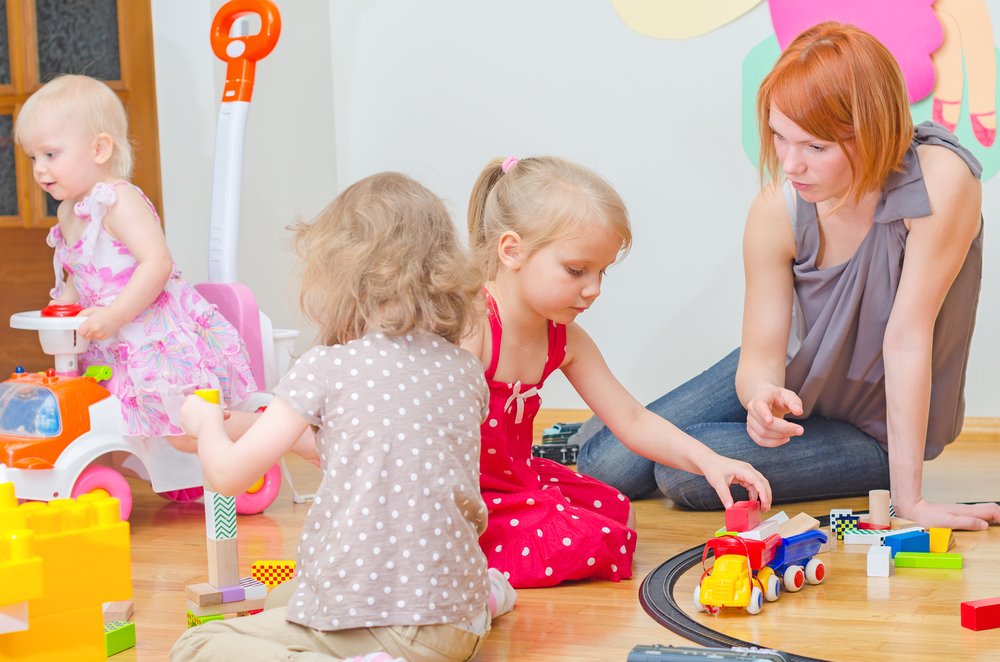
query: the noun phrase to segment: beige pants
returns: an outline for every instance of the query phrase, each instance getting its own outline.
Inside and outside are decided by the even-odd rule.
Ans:
[[[286,609],[278,608],[250,616],[210,622],[186,631],[170,651],[170,662],[209,661],[249,662],[254,660],[312,662],[335,660],[382,651],[411,662],[463,662],[470,659],[478,652],[489,633],[489,626],[481,636],[448,624],[417,626],[399,626],[353,629],[324,632],[285,621]]]

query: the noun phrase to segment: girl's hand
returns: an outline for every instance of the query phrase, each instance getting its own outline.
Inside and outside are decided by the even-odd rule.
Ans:
[[[801,400],[793,391],[775,386],[763,386],[757,390],[754,396],[747,404],[747,432],[758,445],[765,447],[776,447],[788,442],[791,436],[797,436],[803,434],[803,427],[791,421],[786,421],[782,418],[789,413],[798,416],[803,413]]]
[[[760,499],[762,511],[766,511],[770,509],[772,497],[770,485],[766,478],[748,463],[727,458],[713,453],[711,459],[701,467],[703,474],[708,482],[716,491],[725,507],[730,508],[734,502],[729,487],[733,482],[747,488],[751,502]]]
[[[78,317],[88,317],[80,326],[77,332],[81,337],[96,340],[105,340],[111,337],[124,323],[107,307],[91,307],[79,312]]]
[[[915,503],[907,505],[893,503],[894,507],[901,516],[914,521],[924,527],[937,527],[966,530],[984,530],[988,528],[990,521],[1000,523],[1000,505],[993,503],[983,503],[969,505],[931,502],[921,499]]]
[[[196,440],[207,421],[216,420],[220,426],[229,415],[218,404],[210,403],[196,395],[188,395],[181,409],[181,425],[187,435]]]

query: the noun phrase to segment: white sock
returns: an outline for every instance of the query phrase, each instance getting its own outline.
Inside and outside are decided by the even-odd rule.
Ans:
[[[514,588],[510,584],[502,572],[494,568],[490,568],[488,571],[491,587],[491,593],[489,599],[489,606],[492,618],[498,617],[512,610],[517,600],[517,594]]]

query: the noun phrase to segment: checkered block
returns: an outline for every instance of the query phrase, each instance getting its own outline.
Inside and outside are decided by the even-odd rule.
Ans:
[[[225,620],[225,618],[222,614],[203,616],[197,616],[189,610],[187,612],[187,627],[192,628],[207,622],[217,620]]]
[[[831,533],[835,534],[838,540],[843,540],[843,534],[845,530],[849,528],[854,529],[858,529],[857,525],[860,521],[860,516],[854,516],[850,510],[831,510],[830,521]]]
[[[252,577],[266,585],[269,590],[295,576],[295,560],[286,560],[284,561],[259,561],[252,564]]]

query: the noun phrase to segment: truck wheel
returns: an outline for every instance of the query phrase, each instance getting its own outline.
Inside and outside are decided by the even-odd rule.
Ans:
[[[763,605],[763,594],[758,586],[754,586],[751,593],[750,603],[746,608],[747,612],[753,615],[759,614],[761,612]]]
[[[96,490],[103,490],[110,496],[117,499],[119,503],[121,521],[127,521],[132,507],[132,495],[130,487],[125,478],[118,472],[111,468],[99,465],[90,465],[81,473],[73,487],[71,494],[73,499]]]
[[[765,599],[770,602],[773,602],[777,600],[780,594],[780,588],[781,584],[776,575],[772,573],[766,579],[764,595]]]
[[[791,592],[796,592],[801,589],[804,583],[804,574],[801,567],[793,565],[788,567],[785,571],[783,578],[783,582],[786,589]]]
[[[820,560],[813,557],[808,563],[805,569],[805,578],[808,583],[815,585],[820,584],[825,577],[825,564]]]

